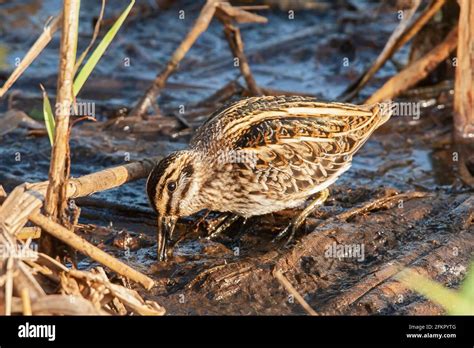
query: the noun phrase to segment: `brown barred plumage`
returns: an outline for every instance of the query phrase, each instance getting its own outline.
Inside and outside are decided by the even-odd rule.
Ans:
[[[391,115],[390,103],[360,106],[350,104],[317,102],[314,98],[292,96],[270,96],[244,99],[217,111],[198,129],[187,150],[177,152],[160,162],[150,174],[147,184],[149,199],[159,216],[159,259],[165,258],[166,229],[173,226],[177,217],[191,215],[203,209],[232,213],[246,217],[264,214],[302,205],[309,196],[326,190],[338,177],[350,167],[353,155],[365,142],[375,129],[388,120]]]

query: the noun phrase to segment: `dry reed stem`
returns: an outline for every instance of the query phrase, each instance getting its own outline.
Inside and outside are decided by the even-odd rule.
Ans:
[[[54,34],[62,24],[62,14],[60,14],[53,18],[44,28],[43,32],[31,47],[27,53],[23,58],[20,63],[15,69],[4,84],[0,90],[0,98],[4,96],[9,89],[29,66],[37,57],[43,50],[51,40]]]
[[[273,273],[275,277],[286,290],[292,295],[308,314],[313,316],[317,316],[318,314],[306,301],[298,292],[286,278],[281,272],[280,270],[275,269]]]
[[[154,302],[150,301],[146,302],[140,297],[136,291],[124,287],[110,282],[104,270],[100,267],[95,269],[98,273],[85,272],[74,270],[68,270],[70,275],[78,279],[83,279],[89,283],[96,282],[104,285],[104,286],[110,293],[110,295],[118,299],[123,304],[134,312],[141,315],[165,315],[165,309]]]
[[[31,316],[32,314],[31,304],[31,300],[29,296],[29,292],[28,288],[23,288],[21,291],[21,298],[23,306],[23,315],[26,316]]]
[[[87,55],[90,50],[93,46],[100,32],[101,23],[102,23],[105,10],[105,0],[102,0],[101,10],[100,11],[99,16],[95,25],[93,35],[90,42],[86,48],[77,60],[74,67],[74,75],[76,74],[84,59]]]
[[[445,0],[434,0],[415,21],[411,21],[412,18],[420,4],[420,0],[417,0],[412,8],[404,14],[404,16],[400,23],[390,37],[382,51],[373,64],[353,83],[349,86],[340,98],[343,101],[348,101],[355,97],[358,93],[393,54],[414,37],[419,31],[439,10],[445,2]]]
[[[390,79],[368,99],[364,103],[371,104],[394,98],[404,91],[410,88],[427,76],[436,66],[444,60],[449,57],[450,53],[456,48],[458,35],[458,28],[457,26],[450,31],[450,32],[442,42],[422,57],[411,64],[399,73]]]
[[[474,3],[470,0],[459,0],[460,6],[459,29],[459,42],[457,50],[457,63],[455,79],[454,110],[454,120],[455,134],[458,138],[468,140],[474,142]]]
[[[78,236],[64,227],[41,214],[36,212],[29,216],[29,219],[35,224],[51,235],[77,250],[92,259],[106,266],[112,270],[123,276],[141,284],[147,289],[151,289],[154,285],[154,281],[147,276],[139,272],[86,241],[86,240]]]
[[[76,60],[77,41],[80,0],[64,0],[63,15],[63,21],[60,50],[60,58],[58,79],[55,122],[56,121],[54,142],[52,150],[50,167],[49,172],[49,184],[47,189],[44,207],[46,214],[55,218],[62,216],[66,206],[66,189],[68,173],[69,141],[69,120],[73,98],[74,65]]]
[[[16,248],[16,243],[14,235],[26,224],[29,215],[39,210],[42,206],[48,182],[32,184],[27,183],[20,185],[14,189],[0,207],[0,244],[12,249]],[[121,166],[110,168],[78,178],[72,179],[68,182],[67,193],[68,197],[73,198],[89,195],[95,192],[106,190],[119,186],[127,182],[143,178],[147,176],[161,156],[155,158],[147,159]],[[16,277],[14,287],[20,289],[27,286],[30,290],[30,297],[34,300],[45,295],[41,287],[28,271],[27,266],[20,262],[19,267],[19,273]]]
[[[6,268],[6,272],[5,293],[5,314],[6,316],[10,316],[12,312],[12,307],[13,285],[13,279],[14,277],[13,272],[14,264],[14,260],[12,256],[11,256],[7,259]]]

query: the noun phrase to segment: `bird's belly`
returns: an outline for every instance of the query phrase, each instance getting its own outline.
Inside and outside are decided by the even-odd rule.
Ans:
[[[236,175],[229,177],[226,171],[222,177],[217,177],[219,185],[215,190],[207,192],[207,197],[213,197],[213,199],[207,200],[209,210],[224,212],[230,212],[241,216],[248,217],[262,215],[280,211],[285,209],[294,208],[302,206],[309,197],[325,189],[334,183],[340,175],[350,167],[350,163],[345,162],[329,175],[325,176],[316,172],[313,173],[312,180],[308,180],[304,186],[301,179],[296,185],[292,179],[292,175],[279,176],[267,171],[266,176],[258,173],[245,173],[245,177],[253,176],[256,180],[236,185],[235,182],[239,182],[240,176]],[[275,170],[276,174],[281,174],[282,171]],[[310,176],[308,171],[305,176]],[[237,170],[232,173],[239,173]]]
[[[274,199],[266,197],[260,197],[250,197],[245,201],[233,200],[220,205],[213,210],[224,212],[230,212],[244,217],[248,217],[268,214],[286,209],[293,208],[303,205],[307,197],[302,198],[298,197],[291,198],[287,197],[280,199]]]

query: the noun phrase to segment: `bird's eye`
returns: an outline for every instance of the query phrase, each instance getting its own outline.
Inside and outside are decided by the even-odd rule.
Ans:
[[[167,187],[168,191],[173,192],[176,188],[176,183],[174,182],[169,182],[167,185]]]

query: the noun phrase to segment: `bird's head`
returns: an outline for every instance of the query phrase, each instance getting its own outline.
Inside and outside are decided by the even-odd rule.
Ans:
[[[198,200],[194,199],[199,190],[200,185],[200,181],[196,174],[200,164],[192,154],[192,152],[184,150],[172,153],[157,164],[151,172],[148,178],[146,186],[149,200],[158,217],[158,233],[157,237],[158,243],[158,259],[163,261],[166,257],[167,247],[168,242],[172,239],[172,235],[177,219],[181,216],[187,216],[201,210],[197,203]]]

